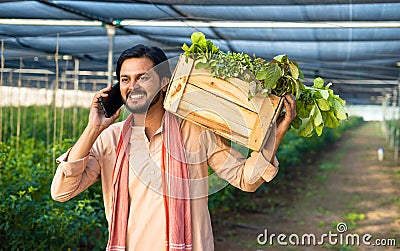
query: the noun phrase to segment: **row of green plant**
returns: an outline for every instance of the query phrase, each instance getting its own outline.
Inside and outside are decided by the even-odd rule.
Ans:
[[[30,107],[2,107],[2,141],[0,145],[0,237],[1,250],[104,250],[107,233],[107,224],[105,218],[100,184],[96,184],[72,200],[67,203],[60,203],[51,199],[50,194],[51,183],[54,173],[55,159],[71,146],[86,125],[88,116],[88,109],[79,107],[75,108],[55,109],[51,106],[32,106]],[[56,120],[56,127],[53,126]]]
[[[48,144],[53,144],[54,135],[58,144],[62,139],[60,138],[72,139],[82,131],[87,122],[88,114],[88,109],[80,107],[72,108],[55,108],[51,106],[39,106],[17,107],[9,106],[7,107],[1,107],[2,111],[1,127],[2,139],[3,142],[8,142],[12,139],[16,139],[19,130],[19,139],[34,139],[38,141],[46,142]],[[54,134],[54,121],[56,124],[56,131]]]
[[[103,250],[106,244],[107,236],[107,223],[105,218],[100,182],[67,203],[61,203],[53,201],[50,196],[50,187],[53,176],[54,156],[59,156],[75,142],[76,137],[71,137],[72,119],[65,119],[65,132],[62,143],[53,144],[48,142],[45,120],[52,117],[46,117],[46,107],[32,107],[26,109],[22,118],[20,138],[17,140],[15,136],[4,134],[6,140],[0,143],[0,239],[1,245],[0,250]],[[350,119],[340,127],[326,131],[323,136],[305,139],[298,137],[295,132],[289,131],[279,150],[278,156],[281,168],[280,175],[286,173],[286,169],[302,160],[304,153],[320,151],[321,147],[340,138],[344,130],[355,126],[361,120],[357,119]],[[211,213],[214,214],[223,209],[238,211],[248,208],[251,204],[253,194],[247,194],[236,189],[231,186],[226,187],[210,197],[209,202]],[[80,117],[77,128],[78,134],[82,131],[87,119],[87,108],[79,111]],[[267,192],[267,186],[262,186],[256,193]],[[66,117],[71,111],[65,113]],[[3,106],[3,111],[7,110]],[[35,129],[35,134],[31,131]]]
[[[50,196],[50,188],[53,175],[52,167],[54,160],[52,155],[60,155],[72,142],[65,140],[62,146],[46,148],[45,143],[34,139],[20,139],[20,145],[17,152],[15,140],[10,140],[10,144],[0,143],[0,232],[1,250],[99,250],[104,248],[104,242],[107,232],[100,188],[97,184],[68,203],[59,203],[52,200]]]
[[[87,124],[89,112],[88,108],[84,107],[77,107],[63,108],[57,107],[55,110],[53,106],[36,106],[18,107],[9,106],[5,107],[1,107],[1,112],[2,116],[1,121],[1,128],[2,142],[10,143],[11,140],[24,139],[34,139],[34,142],[45,142],[47,147],[55,144],[60,144],[64,139],[73,140],[79,136]],[[117,120],[120,121],[127,114],[124,114]]]

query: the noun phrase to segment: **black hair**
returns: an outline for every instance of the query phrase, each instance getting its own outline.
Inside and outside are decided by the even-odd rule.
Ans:
[[[154,66],[158,65],[155,69],[161,80],[164,77],[170,77],[171,75],[169,65],[167,60],[168,60],[165,54],[160,48],[156,47],[148,47],[142,44],[139,44],[125,50],[118,59],[116,67],[116,75],[119,82],[120,77],[120,73],[122,64],[126,59],[133,58],[139,58],[146,57],[153,61]]]

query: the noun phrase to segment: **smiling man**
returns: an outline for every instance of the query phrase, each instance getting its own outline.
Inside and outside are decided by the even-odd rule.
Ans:
[[[131,113],[125,121],[114,123],[120,114],[119,110],[110,118],[105,117],[98,100],[101,96],[106,99],[110,86],[95,94],[91,105],[88,124],[80,137],[73,147],[57,159],[59,163],[51,188],[52,197],[58,201],[67,201],[82,192],[95,182],[101,179],[105,210],[109,231],[107,250],[186,250],[206,251],[215,250],[208,206],[208,167],[212,168],[218,176],[244,191],[255,191],[263,182],[271,180],[279,170],[275,154],[282,139],[295,115],[295,102],[290,95],[285,96],[285,105],[286,113],[276,127],[275,138],[267,144],[261,152],[255,152],[247,159],[231,147],[227,140],[193,123],[183,120],[164,110],[163,103],[170,75],[167,58],[160,48],[137,45],[121,53],[117,63],[116,72],[120,85],[121,95],[127,110]],[[248,182],[254,168],[261,168],[266,171],[256,181]]]

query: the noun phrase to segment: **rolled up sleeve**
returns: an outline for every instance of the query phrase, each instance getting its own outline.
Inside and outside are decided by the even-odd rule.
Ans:
[[[55,161],[59,164],[53,179],[51,186],[51,195],[54,200],[61,202],[65,202],[74,197],[87,188],[99,179],[100,170],[100,166],[93,153],[91,152],[83,158],[75,161],[67,161],[70,149]]]
[[[213,170],[218,174],[218,176],[226,180],[234,186],[244,191],[253,192],[263,183],[271,181],[277,175],[279,162],[274,155],[273,160],[271,164],[264,156],[264,155],[258,152],[253,152],[248,159],[244,158],[238,151],[232,148],[227,140],[219,136],[215,135],[216,136],[209,136],[207,147],[209,157],[208,159],[208,163]]]
[[[69,162],[67,161],[69,153],[71,149],[69,149],[69,150],[58,158],[56,160],[57,163],[60,164],[60,168],[65,176],[66,178],[79,175],[83,173],[87,164],[89,159],[89,155],[88,155],[81,159],[75,161]]]

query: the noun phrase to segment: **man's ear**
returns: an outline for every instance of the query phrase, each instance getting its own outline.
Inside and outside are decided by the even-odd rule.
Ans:
[[[161,83],[163,93],[164,92],[165,92],[167,91],[170,78],[168,77],[163,77]]]

